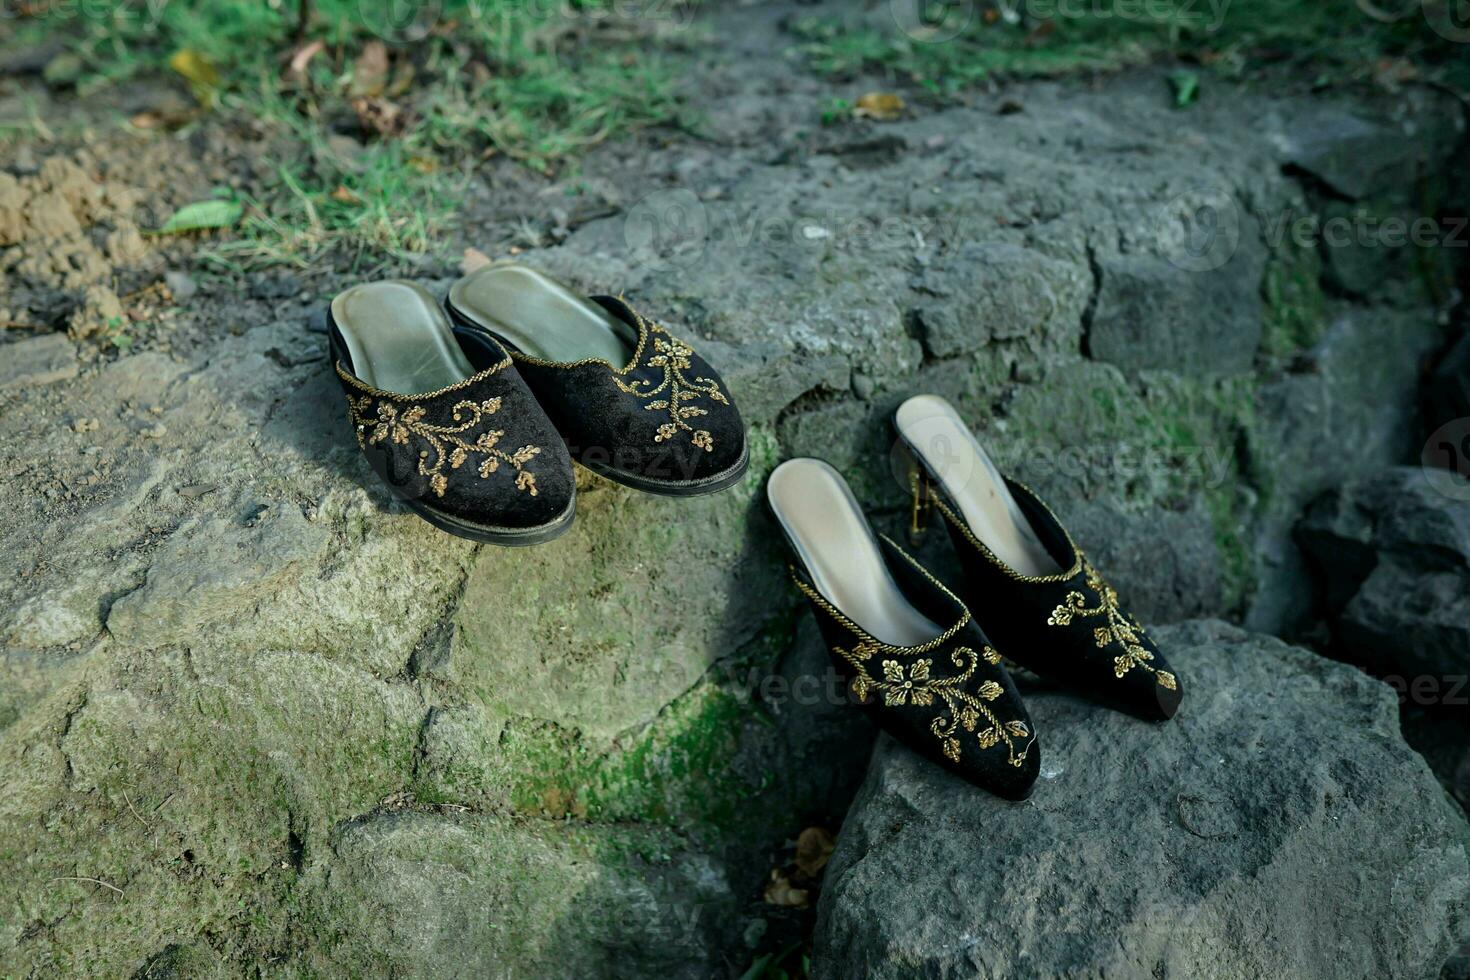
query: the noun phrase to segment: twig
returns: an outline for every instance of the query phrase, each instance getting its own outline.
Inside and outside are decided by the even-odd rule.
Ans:
[[[299,12],[295,35],[295,44],[299,47],[306,39],[312,12],[311,0],[299,0]]]
[[[152,829],[150,824],[145,820],[141,816],[135,808],[126,790],[123,790],[123,795],[129,809],[137,820],[148,830]]]
[[[50,880],[53,882],[66,881],[90,883],[102,886],[122,896],[126,895],[123,890],[105,881],[96,878],[84,876],[60,876]]]

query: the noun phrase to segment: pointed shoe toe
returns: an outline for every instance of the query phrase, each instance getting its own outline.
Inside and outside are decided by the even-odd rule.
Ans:
[[[915,520],[932,509],[946,527],[964,573],[960,594],[976,612],[986,631],[1012,661],[1098,702],[1150,720],[1172,719],[1182,700],[1182,682],[1142,625],[1124,610],[1118,594],[1081,551],[1054,513],[1030,488],[1001,474],[949,404],[934,396],[918,396],[902,404],[895,415],[895,426],[916,467],[913,478]]]
[[[1024,799],[1039,773],[1039,752],[1033,723],[1001,658],[959,599],[889,538],[874,535],[840,475],[819,460],[798,459],[779,465],[768,481],[767,497],[796,557],[791,570],[796,588],[807,598],[839,677],[843,680],[851,701],[869,712],[874,722],[900,743],[974,785],[1008,799]]]

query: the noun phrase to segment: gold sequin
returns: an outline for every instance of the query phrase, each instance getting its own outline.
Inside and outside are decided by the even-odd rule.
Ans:
[[[1086,596],[1080,591],[1071,591],[1053,610],[1047,620],[1049,626],[1070,626],[1074,620],[1102,616],[1107,624],[1093,627],[1093,640],[1098,649],[1106,649],[1110,644],[1117,643],[1123,652],[1114,657],[1115,676],[1121,680],[1131,669],[1138,668],[1154,673],[1158,685],[1170,690],[1177,689],[1177,680],[1172,673],[1154,667],[1151,663],[1155,656],[1141,644],[1143,629],[1120,610],[1117,593],[1088,561],[1083,559],[1086,585],[1100,596],[1100,605],[1088,608]]]
[[[516,470],[515,486],[521,491],[537,496],[536,475],[524,465],[542,451],[537,445],[526,445],[508,453],[497,446],[505,431],[485,427],[474,437],[469,434],[499,411],[502,401],[498,397],[479,401],[464,400],[455,404],[452,411],[453,426],[436,425],[425,421],[426,409],[417,403],[401,407],[390,401],[366,395],[360,397],[348,397],[349,413],[360,447],[386,442],[397,445],[410,445],[415,439],[429,447],[419,451],[418,472],[427,478],[435,496],[444,497],[449,478],[444,469],[459,470],[473,455],[481,458],[477,470],[480,479],[487,479],[504,464]]]

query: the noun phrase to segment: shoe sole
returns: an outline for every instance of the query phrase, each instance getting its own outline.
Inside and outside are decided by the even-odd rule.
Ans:
[[[598,462],[573,458],[580,465],[592,472],[611,481],[649,494],[670,497],[692,497],[716,493],[731,487],[742,479],[748,469],[749,457],[749,444],[743,446],[740,457],[735,464],[721,472],[698,480],[684,481],[660,481],[608,467]]]
[[[507,547],[522,547],[543,544],[553,540],[568,531],[575,520],[576,502],[574,493],[562,513],[546,523],[526,528],[509,527],[478,523],[435,508],[403,493],[382,477],[374,469],[374,474],[391,495],[406,506],[416,515],[441,531],[464,539]],[[328,316],[329,331],[328,342],[332,371],[344,357],[331,335],[332,319],[329,309]]]
[[[380,480],[396,498],[405,504],[418,516],[438,529],[452,535],[470,540],[508,547],[520,547],[544,544],[564,534],[573,524],[575,517],[575,496],[571,499],[563,512],[550,522],[529,528],[511,528],[480,524],[455,516],[399,494],[392,486]]]

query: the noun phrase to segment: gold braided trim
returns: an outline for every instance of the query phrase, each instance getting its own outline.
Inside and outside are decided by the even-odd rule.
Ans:
[[[930,485],[926,485],[930,506],[937,510],[971,544],[988,560],[1007,576],[1017,581],[1034,584],[1060,582],[1067,580],[1075,576],[1082,570],[1083,556],[1067,530],[1047,504],[1038,497],[1028,486],[1012,481],[1024,490],[1044,509],[1061,530],[1074,557],[1073,565],[1063,572],[1037,576],[1024,575],[1014,570],[995,555],[970,529],[965,521],[951,510]]]
[[[428,392],[409,394],[383,390],[364,383],[345,369],[340,361],[336,362],[335,367],[336,372],[343,381],[361,391],[381,399],[397,401],[418,401],[460,390],[485,379],[512,365],[511,357],[507,354],[502,360],[479,372],[459,382]]]
[[[961,600],[939,582],[912,558],[884,535],[879,535],[932,583],[952,599],[962,611],[960,620],[938,637],[917,646],[903,646],[888,644],[878,640],[835,607],[830,601],[801,579],[794,566],[788,566],[795,585],[806,597],[833,617],[867,647],[892,653],[910,655],[926,653],[946,643],[961,631],[971,620],[971,613]]]
[[[518,361],[548,368],[567,369],[591,365],[602,365],[616,375],[626,375],[638,367],[649,339],[649,322],[620,295],[616,298],[633,314],[638,331],[638,341],[632,357],[622,368],[617,368],[604,358],[591,357],[567,362],[552,361],[516,350],[510,351],[510,356]]]

